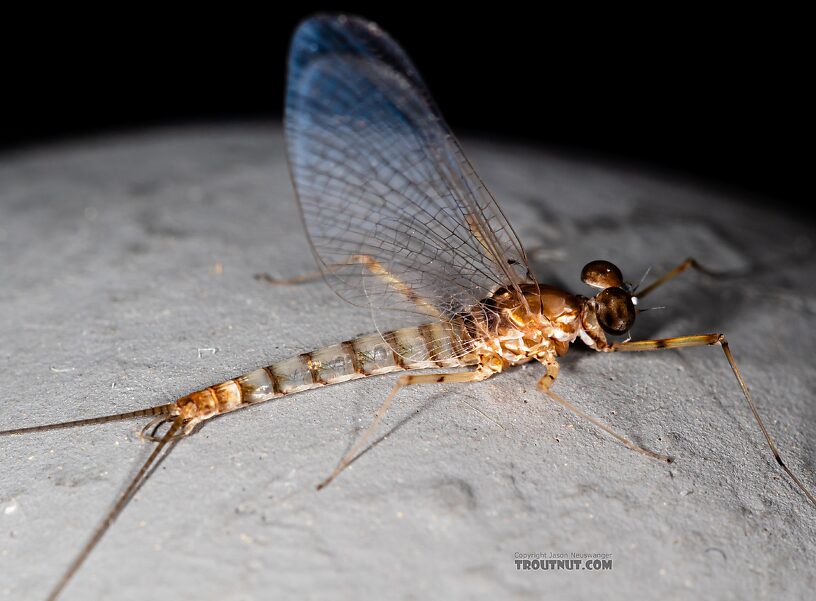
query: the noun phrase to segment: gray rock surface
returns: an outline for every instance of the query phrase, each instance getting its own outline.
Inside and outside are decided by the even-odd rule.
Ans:
[[[177,446],[134,499],[65,592],[64,599],[162,600],[515,598],[805,599],[813,595],[816,511],[777,468],[718,348],[604,356],[577,349],[564,358],[555,391],[646,446],[677,457],[674,466],[663,465],[632,452],[537,393],[538,366],[515,369],[483,383],[406,390],[384,422],[389,434],[323,493],[313,487],[335,465],[392,386],[393,376],[372,378],[290,396],[217,419]],[[314,267],[299,219],[278,128],[260,123],[257,127],[193,128],[74,142],[4,156],[0,167],[0,429],[113,413],[158,404],[273,361],[372,330],[369,315],[344,304],[324,284],[275,289],[252,279],[260,271],[291,277]],[[636,338],[725,331],[771,431],[792,468],[816,488],[816,366],[813,229],[763,207],[691,184],[621,166],[569,160],[528,148],[465,141],[465,148],[528,247],[546,249],[536,266],[541,279],[585,293],[578,277],[582,264],[597,257],[614,260],[633,281],[650,265],[657,274],[692,255],[716,269],[752,270],[753,276],[718,280],[689,272],[656,293],[649,303],[669,308],[641,315],[634,331]],[[0,439],[0,599],[42,599],[152,448],[134,436],[143,420]],[[515,553],[612,553],[612,571],[517,571]]]

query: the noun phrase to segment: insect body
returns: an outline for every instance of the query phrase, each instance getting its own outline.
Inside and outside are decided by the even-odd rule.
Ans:
[[[325,385],[340,383],[357,378],[399,371],[446,367],[477,366],[472,372],[426,376],[406,376],[401,385],[428,382],[479,381],[501,372],[505,368],[537,360],[550,368],[539,384],[548,389],[558,372],[557,357],[566,354],[570,344],[580,337],[589,346],[598,350],[612,350],[603,330],[624,334],[634,321],[635,310],[631,294],[616,286],[607,286],[593,299],[572,295],[552,286],[525,283],[521,288],[521,297],[503,287],[468,313],[456,314],[448,321],[440,321],[362,337],[300,355],[190,394],[167,406],[167,411],[145,427],[145,433],[160,423],[180,418],[184,425],[181,435],[187,435],[204,420],[256,403]],[[604,261],[597,261],[587,266],[591,275],[600,269],[617,271],[616,267]]]
[[[512,366],[537,360],[547,368],[538,387],[558,402],[640,453],[667,462],[672,459],[638,446],[549,390],[558,375],[558,360],[578,338],[590,348],[602,352],[639,351],[709,345],[721,345],[748,404],[779,465],[815,506],[814,496],[785,465],[758,412],[723,335],[716,333],[655,340],[615,341],[608,336],[627,335],[636,319],[638,301],[688,268],[707,271],[690,259],[639,292],[625,282],[619,268],[606,261],[594,261],[583,268],[582,280],[597,292],[588,298],[537,282],[519,239],[444,122],[414,66],[399,46],[371,22],[343,16],[318,16],[303,22],[295,34],[290,54],[285,121],[290,170],[310,243],[325,281],[346,301],[372,309],[376,333],[289,358],[152,408],[96,418],[4,431],[4,436],[139,417],[153,417],[142,433],[159,443],[49,596],[55,599],[133,495],[163,452],[213,417],[293,393],[366,376],[431,368],[466,369],[441,373],[402,373],[365,431],[318,488],[328,485],[364,449],[399,390],[407,385],[482,381]],[[380,327],[382,315],[401,316],[406,324],[398,330]]]
[[[188,434],[204,420],[253,404],[322,386],[345,382],[353,379],[399,371],[438,368],[477,366],[471,378],[479,381],[512,366],[535,360],[553,366],[557,357],[567,352],[570,343],[582,335],[590,345],[605,344],[603,334],[598,332],[594,303],[549,286],[526,285],[523,289],[527,310],[515,304],[515,295],[502,288],[481,304],[478,311],[457,315],[449,322],[435,322],[361,337],[290,358],[192,393],[169,404],[154,409],[160,415],[142,430],[148,438],[158,438],[148,432],[163,423],[180,417],[184,424],[182,435]],[[450,381],[450,375],[434,375],[437,380]]]

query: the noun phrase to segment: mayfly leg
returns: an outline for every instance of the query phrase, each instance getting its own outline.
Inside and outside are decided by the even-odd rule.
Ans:
[[[438,309],[425,299],[421,297],[407,284],[386,269],[380,262],[370,255],[361,254],[350,256],[346,262],[327,266],[329,272],[346,266],[359,264],[363,266],[374,275],[379,276],[400,293],[406,297],[430,316],[441,317]],[[292,285],[314,281],[323,278],[323,273],[318,270],[287,279],[277,279],[265,273],[255,275],[256,279],[262,280],[274,285]]]
[[[452,383],[477,382],[490,376],[492,372],[477,369],[470,371],[440,374],[409,374],[400,376],[390,392],[375,414],[369,426],[358,437],[350,449],[342,458],[330,475],[317,485],[317,490],[321,490],[331,483],[339,474],[355,460],[368,440],[376,431],[382,419],[390,407],[393,400],[400,389],[410,385],[421,384]]]
[[[55,601],[71,579],[79,569],[101,539],[149,475],[151,468],[154,464],[158,465],[157,460],[169,442],[177,443],[179,431],[184,425],[184,417],[179,416],[172,418],[165,418],[166,421],[173,420],[168,430],[160,440],[148,458],[144,463],[106,516],[99,524],[85,545],[69,566],[59,581],[48,595],[47,601]],[[163,460],[173,447],[169,446],[159,461]]]
[[[721,346],[754,417],[776,461],[813,505],[816,506],[816,497],[808,490],[797,476],[785,464],[777,447],[760,416],[755,403],[736,363],[725,336],[719,333],[712,334],[685,336],[662,339],[654,339],[616,343],[605,350],[616,351],[649,351],[670,348],[683,348],[712,345],[717,345]],[[643,290],[636,293],[637,298],[642,298],[660,286],[668,282],[688,269],[692,268],[710,276],[719,277],[730,274],[713,271],[703,266],[693,258],[687,258],[685,261],[659,278]]]
[[[274,285],[281,285],[286,286],[312,282],[320,280],[323,278],[323,273],[319,270],[315,270],[290,278],[276,278],[267,273],[259,273],[254,276],[256,280],[262,281]]]
[[[764,436],[776,461],[814,506],[816,506],[816,497],[804,485],[800,480],[788,467],[784,462],[778,449],[759,414],[758,410],[731,352],[727,341],[724,335],[719,333],[685,336],[662,339],[652,339],[622,342],[613,344],[606,350],[619,352],[628,351],[647,351],[695,347],[711,345],[720,345],[736,378],[744,396],[758,425]]]
[[[666,273],[651,284],[642,290],[637,291],[635,295],[638,299],[643,298],[660,286],[670,281],[690,268],[712,277],[723,277],[734,274],[723,272],[714,271],[703,266],[693,258],[689,257],[679,265]]]
[[[635,443],[624,436],[616,432],[604,423],[583,411],[559,395],[550,390],[543,391],[552,399],[576,415],[588,421],[620,442],[625,446],[630,449],[651,458],[667,463],[672,463],[673,459],[669,456],[659,454]]]
[[[396,277],[389,273],[381,264],[381,263],[369,255],[362,254],[350,256],[347,261],[326,266],[327,271],[331,272],[350,265],[360,264],[366,267],[375,274],[384,274],[394,280],[399,281]],[[280,285],[287,286],[313,282],[323,279],[324,273],[318,269],[290,278],[276,278],[267,273],[255,274],[255,279],[263,281],[273,285]],[[406,285],[400,281],[401,286],[405,289]]]
[[[558,375],[559,367],[557,362],[553,361],[546,364],[547,372],[538,382],[538,388],[552,399],[579,417],[585,419],[600,429],[616,439],[628,448],[651,458],[659,460],[670,464],[674,460],[668,456],[662,455],[638,445],[622,435],[616,432],[604,423],[583,411],[550,389]]]

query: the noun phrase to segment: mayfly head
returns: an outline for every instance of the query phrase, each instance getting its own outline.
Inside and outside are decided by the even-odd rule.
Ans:
[[[583,269],[581,275],[582,281],[591,287],[601,289],[592,300],[598,322],[606,333],[614,335],[622,335],[629,331],[633,324],[637,313],[635,305],[636,300],[629,290],[629,286],[623,281],[623,277],[619,268],[610,262],[602,260],[596,260],[587,264]]]

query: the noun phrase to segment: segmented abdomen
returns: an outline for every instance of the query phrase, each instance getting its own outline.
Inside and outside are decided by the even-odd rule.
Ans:
[[[478,363],[477,358],[467,354],[467,342],[470,338],[464,328],[449,323],[437,322],[421,326],[405,328],[380,334],[372,334],[296,356],[193,393],[176,401],[178,412],[186,418],[204,419],[248,405],[321,386],[338,383],[357,378],[403,370],[442,367],[458,367]]]

